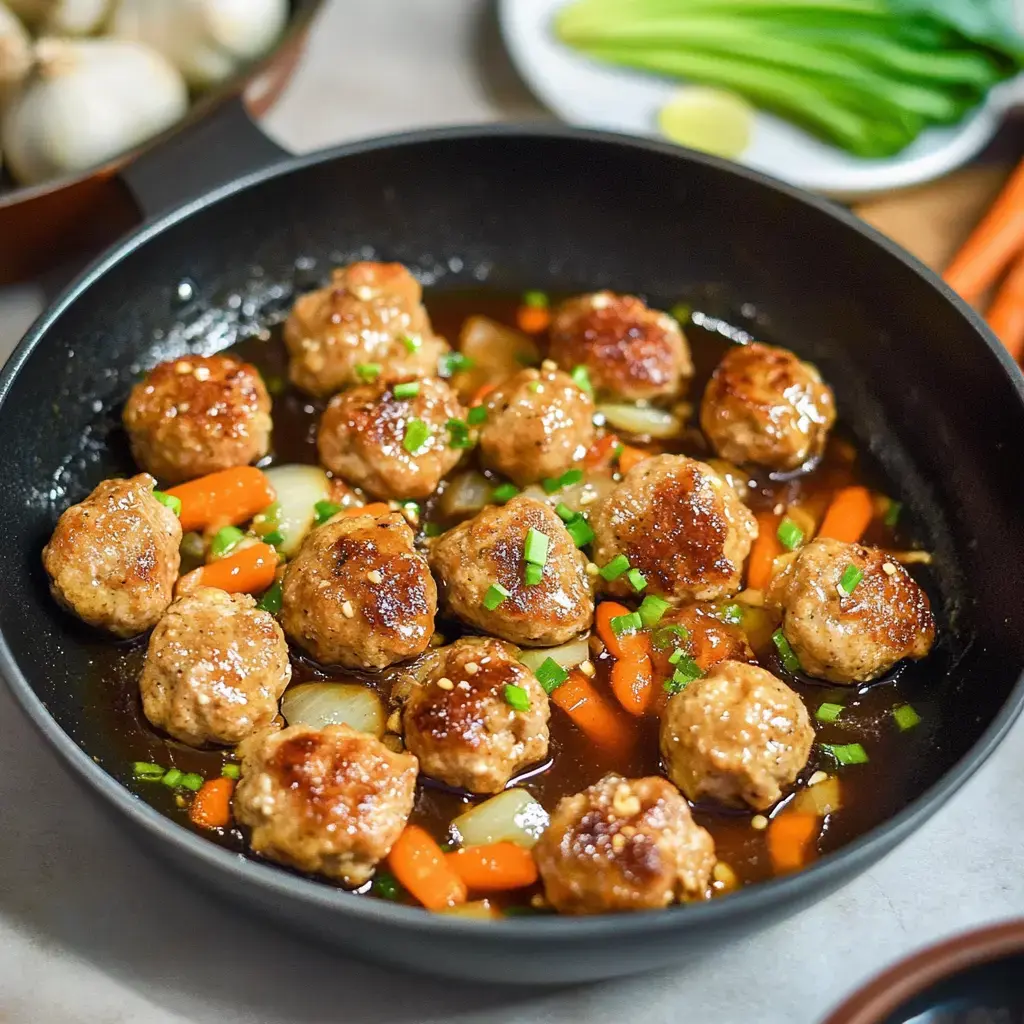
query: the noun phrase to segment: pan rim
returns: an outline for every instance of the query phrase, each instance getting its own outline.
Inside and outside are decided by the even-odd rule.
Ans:
[[[1000,710],[975,744],[930,787],[889,819],[799,873],[750,886],[734,894],[700,904],[623,915],[518,917],[496,922],[457,918],[376,900],[354,899],[345,891],[226,850],[193,833],[140,800],[104,770],[66,733],[31,687],[0,632],[0,673],[23,711],[66,764],[98,794],[134,824],[187,859],[196,858],[212,871],[232,874],[238,882],[296,902],[419,933],[465,936],[477,942],[483,935],[525,946],[537,941],[592,940],[724,926],[778,906],[803,902],[800,897],[833,889],[883,856],[918,828],[986,762],[1024,709],[1024,668]],[[94,261],[33,324],[0,372],[0,407],[6,401],[23,366],[65,311],[100,278],[144,244],[203,209],[269,180],[349,156],[405,146],[480,139],[567,140],[587,142],[703,164],[728,175],[734,175],[817,210],[874,243],[940,293],[974,329],[1009,378],[1019,402],[1024,406],[1024,377],[982,319],[930,269],[878,231],[834,203],[758,172],[714,157],[653,140],[558,125],[498,124],[432,128],[362,140],[302,156],[289,158],[233,180],[189,201],[139,228]]]

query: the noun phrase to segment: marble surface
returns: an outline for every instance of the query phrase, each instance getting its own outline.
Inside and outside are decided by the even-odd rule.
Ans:
[[[887,859],[824,903],[783,924],[690,964],[632,980],[557,990],[476,987],[400,977],[316,947],[202,897],[121,835],[84,797],[0,687],[0,1021],[4,1024],[329,1024],[421,1024],[436,1021],[524,1024],[700,1022],[704,1024],[812,1024],[868,976],[914,948],[977,924],[1024,914],[1024,876],[1020,851],[1024,834],[1024,724],[1018,724],[993,758],[933,820]],[[327,5],[300,73],[265,125],[277,140],[298,152],[359,136],[422,125],[544,116],[516,79],[500,50],[489,5],[475,0],[337,0]],[[44,286],[0,289],[0,355],[5,358],[43,303]]]

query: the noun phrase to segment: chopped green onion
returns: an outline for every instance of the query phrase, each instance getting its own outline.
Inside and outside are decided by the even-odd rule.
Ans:
[[[777,531],[777,537],[783,547],[792,552],[801,545],[804,539],[804,533],[790,518],[784,518],[779,524]]]
[[[410,454],[414,455],[422,450],[430,436],[430,428],[422,419],[414,418],[407,423],[403,440],[403,448]]]
[[[779,627],[772,636],[772,640],[778,652],[785,669],[791,673],[795,673],[801,670],[800,662],[783,632]]]
[[[546,494],[552,494],[558,491],[561,485],[559,479],[555,478],[545,478],[541,480],[541,485]]]
[[[893,716],[900,731],[906,731],[913,728],[921,722],[921,717],[915,709],[909,704],[906,704],[895,707],[892,712]]]
[[[284,533],[279,529],[274,529],[274,530],[263,535],[262,539],[264,543],[277,547],[281,546],[285,541]]]
[[[322,500],[315,503],[314,508],[316,525],[322,525],[335,515],[342,510],[342,506],[333,502],[325,500]]]
[[[863,578],[863,571],[854,565],[850,563],[845,569],[840,579],[838,586],[839,593],[844,597],[850,596],[854,591]]]
[[[257,603],[256,607],[273,615],[280,613],[282,602],[282,587],[280,581],[274,583],[266,590]]]
[[[374,382],[380,375],[383,368],[381,364],[377,363],[359,363],[354,367],[357,378],[366,382]]]
[[[528,383],[527,388],[530,392],[535,394],[541,392],[542,386],[541,382],[537,381],[532,381]]]
[[[662,685],[666,693],[673,694],[679,693],[691,683],[703,675],[703,671],[691,656],[683,654],[675,663],[675,669],[672,676]]]
[[[174,788],[178,786],[183,778],[185,773],[176,768],[171,768],[165,773],[160,781],[166,786],[170,788]]]
[[[153,490],[152,495],[159,502],[169,508],[175,515],[180,517],[182,506],[181,500],[177,497],[159,490]]]
[[[440,524],[433,522],[428,522],[423,525],[423,532],[426,537],[431,538],[437,537],[441,535],[442,531]]]
[[[211,542],[211,555],[216,558],[220,558],[228,554],[245,536],[242,530],[234,526],[226,526],[218,530]]]
[[[845,709],[845,705],[825,702],[820,705],[814,715],[818,721],[824,723],[831,723],[837,721]]]
[[[690,320],[692,313],[692,306],[685,303],[678,303],[670,309],[670,314],[676,321],[682,325],[687,324]]]
[[[640,605],[638,611],[644,627],[649,628],[655,626],[662,618],[670,606],[670,602],[655,595],[646,595]]]
[[[375,874],[371,886],[371,892],[380,898],[391,901],[395,901],[401,898],[402,888],[395,877],[388,872],[378,869]]]
[[[482,405],[475,405],[468,410],[467,417],[468,423],[472,426],[477,426],[486,422],[488,413],[487,408]]]
[[[183,787],[195,792],[202,788],[204,780],[202,775],[195,773],[188,773],[183,776],[179,784]]]
[[[742,606],[736,603],[731,603],[720,609],[718,616],[720,620],[728,624],[738,625],[742,623],[744,618],[744,610]]]
[[[505,684],[504,691],[505,702],[517,712],[527,712],[530,708],[530,701],[528,693],[524,688],[514,684]]]
[[[593,389],[587,368],[583,365],[577,365],[571,372],[571,378],[579,389],[589,395],[593,395]]]
[[[400,503],[400,508],[406,518],[416,523],[419,522],[421,514],[421,507],[417,501],[408,500]]]
[[[577,548],[581,548],[590,543],[594,538],[594,532],[587,521],[582,516],[578,516],[573,520],[566,524],[567,531],[572,538]]]
[[[417,381],[411,381],[394,384],[393,393],[396,398],[403,399],[415,397],[420,393],[420,383]]]
[[[443,378],[449,378],[458,373],[471,369],[474,365],[474,361],[460,352],[453,351],[441,355],[438,362],[438,375]]]
[[[509,591],[500,584],[495,583],[490,585],[483,599],[483,605],[489,611],[493,611],[504,601],[511,596]]]
[[[677,624],[670,624],[656,629],[652,634],[652,642],[656,650],[664,650],[684,644],[690,639],[689,629]]]
[[[570,523],[579,516],[579,513],[575,511],[563,503],[559,503],[555,510],[557,515],[566,523]]]
[[[567,670],[552,658],[548,657],[536,670],[535,675],[545,692],[550,695],[557,688],[565,682],[569,674]]]
[[[422,337],[407,334],[403,334],[399,339],[410,355],[419,350],[422,344]]]
[[[899,520],[903,506],[902,502],[891,500],[890,501],[884,516],[884,524],[891,528],[896,526]]]
[[[498,486],[493,490],[492,495],[493,499],[503,504],[509,501],[520,493],[514,484],[508,482]]]
[[[629,633],[637,632],[643,628],[643,624],[639,613],[635,612],[631,612],[624,615],[612,617],[610,621],[610,625],[613,632],[616,636],[620,636]]]
[[[449,435],[448,444],[450,448],[457,449],[468,449],[473,447],[473,441],[469,433],[469,429],[467,423],[460,419],[452,418],[447,421],[446,425]]]
[[[531,527],[527,533],[524,545],[524,561],[543,567],[547,562],[549,547],[549,539],[547,535]]]
[[[584,479],[584,473],[582,469],[576,468],[572,468],[563,473],[559,480],[559,484],[560,488],[565,488],[576,484],[580,482]]]
[[[164,776],[165,770],[162,766],[154,763],[146,762],[134,762],[133,767],[133,776],[135,779],[158,780]]]
[[[236,780],[240,778],[240,766],[236,763],[226,763],[222,765],[221,774],[222,777],[230,778]]]
[[[523,304],[532,308],[547,308],[549,304],[549,297],[543,292],[535,290],[531,290],[524,293],[522,300]]]
[[[822,749],[831,755],[841,765],[851,765],[867,763],[869,759],[868,755],[861,743],[852,743],[840,745],[822,744]]]
[[[637,569],[631,567],[626,574],[628,580],[635,591],[641,592],[647,587],[647,578]]]
[[[675,665],[685,656],[685,651],[681,648],[677,648],[673,650],[668,659],[669,663]]]
[[[599,570],[602,578],[609,582],[613,581],[617,579],[629,570],[630,566],[627,556],[623,554],[619,554]]]
[[[541,565],[527,563],[524,568],[524,583],[531,586],[541,584],[543,577],[544,567]]]

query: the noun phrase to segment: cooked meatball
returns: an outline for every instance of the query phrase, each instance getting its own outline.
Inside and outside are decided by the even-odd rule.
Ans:
[[[757,666],[726,660],[670,698],[662,716],[660,738],[661,751],[667,774],[690,800],[710,799],[729,806],[748,806],[760,811],[772,807],[782,796],[782,789],[792,783],[806,764],[815,735],[806,708],[798,695],[769,672]]]
[[[646,592],[676,601],[712,600],[738,592],[744,563],[758,531],[756,519],[738,498],[733,488],[705,464],[679,455],[661,455],[644,460],[633,468],[609,496],[596,507],[590,521],[595,534],[593,561],[603,567],[620,555],[626,555],[630,566],[640,571],[647,580]],[[610,594],[635,597],[635,590],[624,573],[611,582],[599,577],[599,584]]]
[[[689,347],[676,320],[667,314],[650,309],[640,298],[603,291],[568,299],[554,311],[550,333],[550,355],[563,369],[570,370],[581,365],[587,369],[592,385],[599,396],[629,401],[677,397],[694,373]]]
[[[928,655],[934,641],[935,627],[927,595],[903,566],[878,549],[820,538],[806,545],[774,579],[768,593],[768,605],[783,612],[782,629],[806,674],[840,684],[866,682],[880,677],[903,658],[919,659]],[[849,565],[864,574],[850,594],[840,590],[840,582]]]
[[[835,418],[834,395],[812,364],[803,362],[787,350],[757,343],[733,347],[718,365],[705,391],[701,407],[701,427],[716,452],[724,458],[739,463],[755,463],[777,470],[793,470],[821,457]]]
[[[288,637],[322,663],[357,668],[380,669],[424,652],[433,633],[438,593],[424,557],[414,550],[414,534],[400,513],[390,513],[378,518],[368,515],[337,518],[311,532],[285,571],[282,587],[281,622]]]
[[[213,588],[201,588],[173,602],[152,633],[139,684],[146,718],[155,726],[188,745],[197,746],[213,743],[233,746],[259,730],[269,727],[278,714],[278,701],[292,676],[285,634],[270,613],[257,609],[255,600],[247,594],[231,595]]]
[[[743,627],[723,620],[720,608],[710,604],[695,603],[667,611],[652,632],[655,679],[665,679],[673,674],[675,664],[669,660],[675,650],[680,649],[693,658],[699,667],[705,671],[722,661],[730,660],[754,662],[755,658]],[[682,627],[685,633],[681,634],[672,627]]]
[[[358,262],[334,271],[330,285],[299,297],[284,327],[284,339],[290,355],[290,378],[297,387],[324,398],[345,387],[366,380],[373,372],[385,379],[421,378],[436,375],[439,356],[449,349],[445,341],[434,334],[421,300],[421,287],[405,267],[396,263]]]
[[[417,394],[406,398],[396,397],[393,387],[383,382],[354,388],[335,396],[323,414],[318,435],[318,448],[321,462],[331,471],[379,498],[425,498],[433,493],[442,479],[459,461],[463,449],[451,446],[452,437],[447,426],[449,420],[465,421],[466,412],[446,383],[438,378],[409,384],[419,387]],[[429,431],[421,443],[411,431],[423,430],[418,424],[424,424]]]
[[[533,675],[517,658],[515,649],[499,640],[466,638],[438,651],[428,675],[413,689],[404,706],[403,723],[405,745],[419,760],[422,772],[449,785],[477,793],[499,793],[519,770],[547,757],[549,705],[547,694]],[[516,687],[515,698],[529,702],[525,711],[512,707],[505,692],[508,686]]]
[[[712,835],[694,822],[687,804],[666,780],[656,777],[629,780],[611,773],[581,793],[561,799],[552,815],[549,826],[532,851],[550,904],[561,913],[586,914],[663,908],[674,901],[691,901],[704,898],[716,860]]]
[[[370,880],[377,864],[384,859],[404,828],[414,803],[417,763],[412,755],[394,753],[376,738],[343,725],[331,725],[319,730],[301,724],[275,732],[259,733],[242,745],[241,777],[233,801],[235,820],[251,829],[250,846],[255,853],[306,872],[318,874],[355,888]]]
[[[207,356],[187,356],[159,364],[133,389],[124,408],[123,417],[135,462],[161,480],[176,483],[255,461],[268,454],[271,430],[271,400],[257,368],[228,355]]]
[[[64,510],[41,557],[49,579],[52,594],[60,604],[91,625],[123,637],[134,636],[154,626],[171,602],[180,563],[181,528],[177,515],[151,495],[156,481],[146,473],[131,478],[102,481],[85,500]]]
[[[491,506],[436,539],[430,554],[430,564],[437,576],[444,603],[452,614],[482,631],[525,646],[548,646],[564,642],[590,627],[594,609],[591,584],[585,569],[587,559],[576,547],[563,522],[549,506],[533,498],[518,496],[501,507]],[[548,537],[547,557],[540,584],[525,583],[525,542],[531,528]],[[491,586],[503,587],[509,594],[491,610],[484,605]]]
[[[583,458],[594,437],[592,400],[566,373],[556,370],[524,369],[507,380],[487,396],[485,403],[487,418],[479,433],[480,454],[485,466],[507,476],[521,487],[547,477],[558,477]]]

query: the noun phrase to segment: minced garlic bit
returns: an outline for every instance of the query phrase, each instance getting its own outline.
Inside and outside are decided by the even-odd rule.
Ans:
[[[535,909],[544,909],[548,906],[544,896],[538,893],[531,896],[530,905]]]
[[[882,567],[883,571],[886,575],[891,576],[895,575],[897,571],[897,567],[892,562],[888,562],[888,561],[883,563]]]
[[[479,671],[479,665],[475,662],[470,661],[465,664],[465,670],[468,675],[476,675]]]
[[[556,362],[550,359],[544,359],[541,364],[541,370],[548,372],[553,372],[557,370],[558,366]]]
[[[345,618],[354,618],[355,612],[351,601],[347,600],[342,603],[341,610]]]
[[[756,830],[762,830],[766,829],[769,823],[768,818],[761,814],[757,814],[751,818],[751,826]]]
[[[713,875],[714,881],[723,887],[731,888],[736,886],[738,881],[736,874],[729,864],[723,861],[718,861],[713,868]]]
[[[625,836],[618,832],[611,837],[611,844],[612,848],[615,853],[621,853],[625,848],[627,844],[627,841]]]
[[[808,781],[808,786],[814,786],[830,778],[826,772],[819,770],[814,772]]]
[[[193,371],[193,367],[191,363],[187,361],[180,361],[175,364],[175,371],[177,374],[184,375],[191,373]]]
[[[387,730],[392,733],[399,733],[401,730],[401,712],[397,709],[391,713],[386,724]]]
[[[596,669],[592,661],[588,659],[584,661],[578,666],[580,670],[584,675],[593,678],[596,673]]]
[[[613,794],[612,807],[616,814],[626,817],[630,817],[639,813],[641,806],[639,798],[632,792],[628,784],[620,783]]]
[[[438,687],[447,691],[454,689],[454,683],[449,677],[441,677],[437,682]]]
[[[208,366],[199,366],[194,369],[193,375],[197,381],[204,381],[209,379],[212,374]]]
[[[379,570],[372,570],[367,575],[367,580],[371,583],[377,585],[381,584],[383,581],[383,577]]]
[[[595,577],[599,574],[600,570],[596,563],[592,562],[588,562],[586,566],[585,570],[588,576]]]

